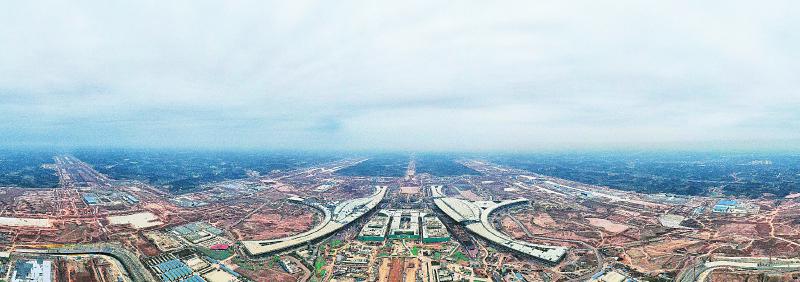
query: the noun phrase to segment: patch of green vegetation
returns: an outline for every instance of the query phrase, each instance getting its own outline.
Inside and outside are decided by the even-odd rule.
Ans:
[[[419,247],[418,246],[414,246],[411,250],[412,257],[413,256],[418,256],[419,251]]]
[[[326,270],[322,269],[325,265],[325,261],[322,257],[318,257],[315,261],[314,265],[315,269],[319,276],[324,276],[325,272],[325,271]]]
[[[242,268],[251,271],[255,271],[259,269],[259,265],[250,262],[243,259],[237,258],[233,258],[232,262]],[[261,267],[263,267],[263,264],[261,264]]]
[[[276,262],[280,261],[280,257],[278,255],[274,255],[276,256],[273,256],[271,260],[269,261],[269,265],[268,263],[269,268],[272,268]]]
[[[229,250],[213,250],[205,248],[199,248],[198,250],[205,255],[214,259],[219,260],[223,260],[228,258],[233,255],[233,252]]]
[[[387,257],[391,255],[387,253],[386,253],[380,253],[379,252],[378,257]]]
[[[334,239],[330,241],[329,244],[331,247],[332,248],[336,248],[342,244],[342,241],[337,239]]]
[[[463,253],[459,251],[457,251],[451,256],[458,261],[469,261],[469,258]]]
[[[438,252],[434,252],[433,257],[434,260],[438,260],[441,259],[441,255],[442,255],[441,253],[437,251]]]

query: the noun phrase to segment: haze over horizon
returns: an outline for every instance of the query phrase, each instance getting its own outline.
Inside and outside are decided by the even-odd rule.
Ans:
[[[660,2],[620,1],[614,6],[594,1],[546,3],[527,1],[497,3],[395,2],[305,2],[301,1],[173,2],[29,2],[0,3],[0,146],[71,146],[381,150],[514,150],[589,148],[675,148],[800,149],[800,68],[799,1],[773,1],[755,4],[748,1],[678,1]]]

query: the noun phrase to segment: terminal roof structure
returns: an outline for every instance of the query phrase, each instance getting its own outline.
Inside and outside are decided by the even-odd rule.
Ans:
[[[552,263],[556,263],[562,259],[566,253],[567,248],[558,246],[551,246],[535,244],[514,239],[503,233],[495,229],[489,220],[489,215],[498,208],[511,205],[528,202],[528,199],[520,199],[500,201],[472,201],[454,198],[447,198],[443,197],[434,199],[436,206],[455,221],[465,225],[466,228],[475,234],[493,243],[535,258]],[[441,188],[432,191],[434,195],[438,194],[441,195]]]
[[[339,203],[332,207],[324,204],[309,200],[303,200],[301,203],[311,206],[319,210],[324,214],[324,218],[321,224],[308,231],[296,235],[278,239],[257,241],[243,241],[242,244],[249,254],[254,255],[258,255],[276,252],[299,246],[306,243],[325,237],[335,232],[354,221],[375,208],[384,197],[388,189],[388,186],[376,186],[376,192],[369,197],[347,200]]]

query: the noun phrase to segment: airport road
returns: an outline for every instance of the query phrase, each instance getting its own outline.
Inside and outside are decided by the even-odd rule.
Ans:
[[[707,262],[702,262],[693,266],[693,271],[689,270],[682,272],[676,281],[683,282],[704,282],[715,269],[724,268],[729,268],[747,270],[754,270],[766,272],[772,272],[795,271],[800,270],[800,259],[789,260],[762,258],[752,258],[721,258],[718,260]]]
[[[587,243],[581,241],[565,239],[549,237],[542,236],[538,236],[531,233],[517,218],[510,214],[507,215],[525,232],[525,234],[529,237],[533,239],[551,241],[573,243],[577,244],[582,245],[588,249],[592,250],[595,255],[597,265],[594,271],[572,280],[570,281],[585,281],[593,275],[603,270],[603,260],[601,255],[597,249]]]

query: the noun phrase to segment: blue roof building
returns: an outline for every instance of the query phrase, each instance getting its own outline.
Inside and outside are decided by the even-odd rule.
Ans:
[[[20,280],[25,279],[29,276],[32,270],[33,266],[33,264],[29,263],[26,261],[18,260],[15,264],[16,275],[15,275],[14,279]]]
[[[96,195],[91,193],[87,193],[83,195],[83,197],[84,201],[89,205],[95,205],[98,203],[98,199]]]
[[[729,212],[736,207],[737,203],[737,201],[733,200],[721,200],[713,207],[712,212],[719,213],[725,213]]]

